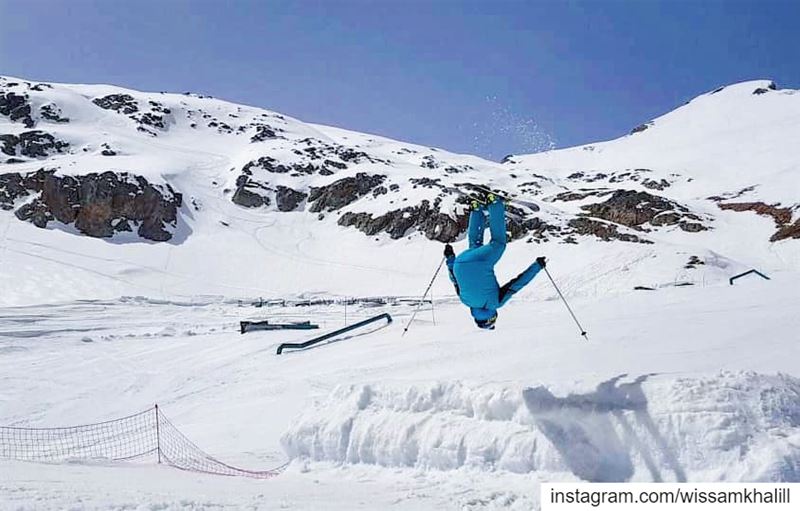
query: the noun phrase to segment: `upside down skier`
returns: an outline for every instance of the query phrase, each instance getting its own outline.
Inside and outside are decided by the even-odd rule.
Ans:
[[[494,267],[500,259],[506,247],[505,207],[502,201],[492,194],[486,196],[488,205],[473,200],[468,227],[468,238],[469,248],[456,256],[452,246],[447,244],[444,251],[450,278],[462,303],[468,306],[477,326],[483,329],[494,329],[498,315],[497,310],[508,302],[512,296],[530,282],[546,264],[545,258],[540,256],[529,267],[516,277],[501,287],[498,282],[494,272]],[[487,213],[491,238],[489,244],[484,245],[484,237]]]

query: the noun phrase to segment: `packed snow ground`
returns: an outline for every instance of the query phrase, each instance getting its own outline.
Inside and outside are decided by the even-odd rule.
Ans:
[[[148,465],[46,465],[0,461],[0,501],[4,509],[44,509],[74,506],[79,509],[137,508],[372,509],[529,509],[537,506],[539,480],[635,480],[639,481],[800,480],[800,333],[800,320],[794,313],[798,276],[787,272],[767,281],[749,278],[734,285],[694,286],[622,294],[601,301],[577,298],[573,304],[590,334],[585,342],[541,274],[534,299],[513,301],[501,314],[497,331],[475,330],[464,307],[442,297],[434,313],[424,311],[404,338],[400,334],[411,309],[406,305],[348,310],[348,322],[386,311],[396,318],[390,326],[368,328],[369,333],[301,352],[274,355],[278,343],[310,337],[308,332],[237,333],[239,319],[273,318],[321,320],[323,331],[345,324],[343,306],[253,308],[246,302],[196,298],[182,303],[139,298],[0,309],[0,423],[6,425],[63,426],[116,418],[158,403],[173,422],[199,446],[224,461],[247,468],[270,468],[292,460],[285,474],[263,481],[189,474]]]

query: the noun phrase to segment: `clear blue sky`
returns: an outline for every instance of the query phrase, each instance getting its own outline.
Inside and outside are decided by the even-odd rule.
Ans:
[[[44,81],[117,84],[143,90],[194,91],[282,112],[306,120],[499,159],[507,153],[530,152],[551,140],[562,147],[621,136],[636,125],[673,108],[696,95],[723,84],[757,78],[772,78],[781,86],[800,89],[800,1],[766,0],[653,1],[645,0],[570,2],[565,1],[347,0],[307,1],[109,0],[0,0],[0,73]]]

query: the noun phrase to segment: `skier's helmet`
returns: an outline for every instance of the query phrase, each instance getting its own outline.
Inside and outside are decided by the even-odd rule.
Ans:
[[[493,330],[495,328],[495,324],[498,316],[498,314],[496,313],[488,319],[484,320],[475,319],[475,322],[478,327],[484,329],[489,329]]]

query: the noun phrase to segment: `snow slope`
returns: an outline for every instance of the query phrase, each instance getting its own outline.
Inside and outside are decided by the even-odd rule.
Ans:
[[[437,304],[435,326],[427,309],[406,337],[400,337],[410,306],[348,310],[349,322],[386,310],[396,317],[391,326],[306,351],[275,356],[277,343],[305,338],[303,333],[261,332],[240,336],[236,321],[243,318],[321,319],[326,330],[344,323],[342,306],[288,307],[267,310],[210,300],[172,304],[143,299],[3,309],[0,313],[0,422],[12,425],[65,425],[112,418],[158,403],[174,423],[202,448],[227,462],[258,470],[294,460],[284,475],[264,481],[176,473],[153,465],[116,466],[98,465],[43,466],[0,461],[3,509],[48,509],[75,505],[85,509],[148,506],[275,509],[356,509],[529,509],[538,505],[538,480],[797,481],[800,477],[800,399],[798,319],[793,313],[797,275],[781,275],[769,282],[753,280],[732,287],[678,288],[602,300],[580,299],[573,304],[589,330],[590,343],[579,337],[562,306],[544,287],[541,301],[516,301],[503,311],[496,332],[474,330],[462,307],[448,300]],[[121,476],[129,483],[113,485]]]

